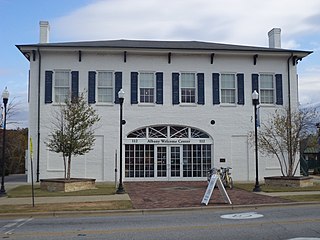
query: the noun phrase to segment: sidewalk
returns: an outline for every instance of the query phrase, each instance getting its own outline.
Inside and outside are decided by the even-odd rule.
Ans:
[[[35,197],[35,204],[49,203],[50,204],[68,203],[101,202],[127,200],[131,201],[134,209],[176,208],[197,207],[201,207],[201,201],[207,188],[207,184],[204,180],[199,182],[125,182],[124,186],[125,188],[126,194],[83,196],[53,197]],[[233,205],[279,204],[282,203],[289,203],[293,201],[280,198],[284,196],[297,195],[320,195],[320,191],[287,192],[267,193],[263,192],[255,193],[239,189],[227,189],[227,192],[231,200]],[[16,198],[0,197],[0,206],[9,205],[32,204],[32,198]],[[216,188],[213,193],[208,206],[229,206],[224,201],[218,189]],[[6,191],[19,185],[26,184],[25,182],[10,182],[10,181],[5,184]]]
[[[207,187],[207,183],[204,181],[199,182],[125,182],[125,188],[131,199],[134,208],[137,209],[170,208],[198,207],[201,206],[201,202]],[[227,192],[232,202],[232,205],[245,205],[289,203],[292,201],[276,197],[258,194],[239,189],[227,189]],[[220,194],[219,190],[215,187],[208,206],[228,206]]]
[[[267,196],[276,197],[290,196],[305,195],[320,195],[320,191],[302,191],[298,192],[271,192],[273,193],[262,192],[256,193],[258,194]],[[320,202],[320,197],[319,200]]]

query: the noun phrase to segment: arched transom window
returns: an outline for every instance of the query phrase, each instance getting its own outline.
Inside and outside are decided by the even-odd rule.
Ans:
[[[136,130],[132,132],[127,135],[127,138],[143,138],[147,139],[154,138],[161,138],[165,139],[174,138],[186,138],[190,139],[194,138],[198,139],[200,138],[209,139],[210,137],[208,134],[198,129],[186,126],[168,125],[157,125],[159,126],[154,126],[146,127]]]

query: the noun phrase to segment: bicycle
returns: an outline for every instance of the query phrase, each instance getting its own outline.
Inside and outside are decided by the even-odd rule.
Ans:
[[[227,187],[229,187],[231,190],[233,187],[233,178],[232,180],[230,169],[233,169],[230,167],[225,167],[227,168],[221,167],[221,174],[220,176],[224,186]]]
[[[209,183],[213,174],[217,174],[221,180],[225,188],[228,187],[231,189],[233,188],[233,181],[231,175],[230,169],[232,169],[231,167],[227,167],[227,168],[222,167],[219,169],[215,168],[211,168],[207,173],[207,182]]]

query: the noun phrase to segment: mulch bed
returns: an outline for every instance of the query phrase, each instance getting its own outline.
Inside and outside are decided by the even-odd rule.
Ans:
[[[170,208],[197,207],[201,206],[201,202],[207,187],[207,183],[204,181],[199,182],[127,182],[124,184],[126,192],[129,194],[134,208],[137,209]],[[231,200],[233,205],[267,204],[270,203],[285,203],[291,201],[275,197],[265,196],[239,189],[227,189],[227,192]],[[225,203],[218,188],[215,188],[208,206],[226,206],[230,204]]]

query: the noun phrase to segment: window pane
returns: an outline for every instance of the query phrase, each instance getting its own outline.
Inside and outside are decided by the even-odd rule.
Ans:
[[[140,88],[140,102],[143,103],[154,103],[154,89],[152,88]]]
[[[140,73],[139,80],[140,80],[139,84],[140,88],[153,88],[154,86],[154,73]]]
[[[260,77],[260,88],[271,88],[275,87],[273,85],[273,75],[265,74],[261,74]]]
[[[105,88],[101,88],[99,89],[98,90],[98,102],[112,102],[113,98],[113,89]]]
[[[70,93],[70,72],[68,71],[55,71],[54,90],[55,94],[54,98],[55,102],[60,103],[65,102],[65,101],[68,97]]]
[[[235,88],[235,75],[233,74],[221,74],[221,88]]]
[[[112,76],[113,76],[112,72],[98,72],[98,87],[112,87],[113,85],[113,81]]]
[[[221,102],[223,103],[227,103],[234,104],[236,99],[236,89],[235,74],[221,74]]]
[[[140,73],[139,76],[139,82],[140,98],[140,102],[143,103],[154,103],[154,73]]]
[[[268,104],[273,104],[274,102],[274,84],[273,75],[271,74],[260,74],[260,99],[261,103]]]
[[[196,84],[195,83],[195,74],[193,73],[181,73],[181,87],[184,88],[195,88]]]
[[[69,87],[69,72],[67,71],[56,71],[55,74],[55,86],[58,87]]]
[[[195,74],[193,73],[181,73],[181,102],[184,103],[195,103],[196,95],[196,87]]]
[[[261,103],[269,104],[273,104],[274,102],[274,91],[272,90],[262,90],[261,89],[260,94]]]
[[[97,101],[99,102],[112,103],[113,101],[113,72],[101,71],[102,72],[98,72],[97,91]]]
[[[145,145],[145,177],[154,177],[154,145]]]
[[[183,177],[192,177],[192,158],[191,145],[183,145]]]
[[[235,90],[221,90],[221,102],[224,103],[235,103]]]

